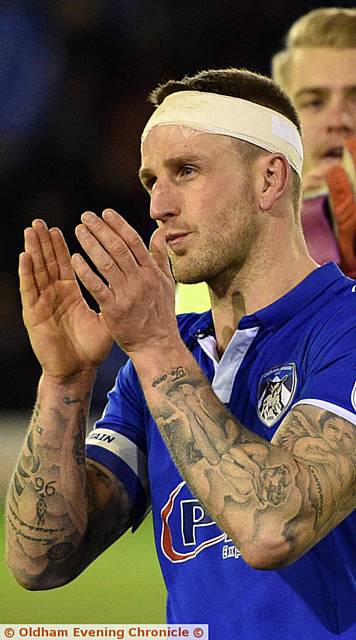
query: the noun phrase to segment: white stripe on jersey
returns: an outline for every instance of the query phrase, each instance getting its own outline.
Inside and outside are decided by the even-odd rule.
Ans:
[[[86,438],[86,444],[101,447],[107,450],[121,459],[128,465],[140,480],[146,492],[149,493],[148,489],[147,466],[147,459],[142,450],[129,439],[123,435],[118,433],[113,430],[100,427],[91,431]]]
[[[253,327],[245,329],[240,329],[236,330],[225,351],[219,362],[216,349],[216,342],[214,337],[210,335],[204,338],[198,340],[201,347],[214,363],[215,373],[212,385],[213,390],[222,403],[226,404],[230,402],[231,395],[235,377],[250,346],[259,331],[259,327]]]

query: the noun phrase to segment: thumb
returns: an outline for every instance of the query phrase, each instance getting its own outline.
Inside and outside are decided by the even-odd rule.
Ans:
[[[169,259],[167,254],[167,250],[165,238],[165,234],[163,230],[158,228],[153,233],[150,240],[149,246],[149,250],[156,263],[160,269],[164,274],[170,278],[172,278],[172,274]]]

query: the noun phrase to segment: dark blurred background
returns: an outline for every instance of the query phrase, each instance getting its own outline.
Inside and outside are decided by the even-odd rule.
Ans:
[[[35,217],[44,217],[49,225],[62,227],[72,251],[78,250],[73,231],[83,210],[89,209],[99,212],[107,206],[114,207],[123,214],[147,242],[154,227],[148,216],[148,201],[137,179],[140,133],[152,109],[147,101],[147,93],[160,82],[211,67],[243,66],[269,75],[271,55],[282,47],[284,33],[297,17],[311,9],[323,6],[351,6],[355,3],[320,2],[279,0],[258,1],[208,0],[14,0],[4,1],[0,5],[0,166],[1,198],[0,345],[1,378],[0,401],[3,410],[25,410],[33,404],[39,369],[31,350],[22,324],[17,281],[17,257],[22,248],[23,229]],[[100,388],[96,388],[94,402],[99,406],[105,398],[106,385],[110,385],[121,355],[115,352],[101,373]]]

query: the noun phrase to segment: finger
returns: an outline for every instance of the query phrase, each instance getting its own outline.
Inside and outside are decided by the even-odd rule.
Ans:
[[[152,265],[152,259],[143,241],[139,235],[126,221],[120,214],[111,209],[105,209],[102,215],[103,219],[124,242],[130,250],[136,261],[141,266],[148,266]]]
[[[102,246],[94,235],[89,230],[86,226],[81,224],[76,227],[75,232],[78,239],[82,247],[105,280],[110,283],[113,288],[115,288],[121,285],[123,281],[123,275],[117,264],[112,257]]]
[[[19,255],[19,269],[20,291],[22,302],[24,309],[33,307],[36,303],[39,295],[35,279],[33,273],[33,267],[31,255],[24,252]]]
[[[53,247],[50,234],[46,224],[43,220],[33,220],[33,228],[35,229],[39,241],[44,262],[49,278],[54,280],[58,278],[59,272],[58,266]]]
[[[156,263],[164,274],[172,279],[171,267],[167,252],[167,247],[165,239],[165,234],[163,229],[156,229],[152,235],[150,241],[149,248],[150,252],[154,259]]]
[[[58,277],[62,280],[75,280],[75,277],[71,262],[71,257],[66,243],[64,237],[62,233],[59,228],[54,227],[49,231],[55,256],[58,266]]]
[[[26,228],[24,232],[25,244],[25,252],[30,254],[32,259],[34,277],[39,290],[46,287],[49,282],[49,277],[43,255],[40,241],[35,227],[40,226],[43,221],[34,221],[32,228]]]
[[[125,242],[106,222],[91,212],[86,212],[81,218],[83,223],[86,227],[98,240],[112,258],[121,271],[127,275],[132,274],[132,272],[137,270],[137,262],[132,252]]]
[[[84,286],[96,301],[101,308],[113,300],[113,292],[104,283],[99,276],[97,276],[82,257],[80,254],[74,254],[71,259],[71,263],[74,270],[80,280]]]

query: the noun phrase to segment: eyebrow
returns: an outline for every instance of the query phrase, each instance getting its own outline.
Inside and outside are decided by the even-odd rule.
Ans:
[[[295,96],[294,94],[294,99],[302,97],[307,94],[317,94],[326,93],[330,90],[329,89],[324,87],[305,87],[296,92]]]
[[[309,87],[304,87],[297,91],[295,95],[294,94],[294,99],[300,98],[307,94],[325,94],[333,90],[333,89],[329,87],[318,86],[314,87],[313,86]],[[354,85],[348,85],[342,88],[342,91],[347,93],[356,91],[356,84]]]
[[[195,155],[188,153],[182,154],[168,158],[162,163],[165,168],[175,168],[178,166],[199,162],[211,163],[211,159],[210,159],[202,154],[198,155]],[[138,174],[140,180],[144,185],[144,181],[155,176],[155,172],[148,167],[141,167]]]

